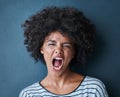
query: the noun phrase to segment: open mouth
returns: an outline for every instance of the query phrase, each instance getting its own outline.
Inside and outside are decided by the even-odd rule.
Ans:
[[[63,64],[63,59],[61,58],[54,58],[52,62],[53,64],[53,69],[58,70],[60,70],[62,68]]]

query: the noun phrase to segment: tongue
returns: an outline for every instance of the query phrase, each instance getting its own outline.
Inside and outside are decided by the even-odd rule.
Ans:
[[[57,67],[61,66],[62,62],[61,60],[55,60],[54,62],[54,66]]]

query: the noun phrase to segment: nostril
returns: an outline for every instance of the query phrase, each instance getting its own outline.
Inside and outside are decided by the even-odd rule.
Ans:
[[[60,54],[62,54],[62,51],[58,50],[57,49],[55,53]]]

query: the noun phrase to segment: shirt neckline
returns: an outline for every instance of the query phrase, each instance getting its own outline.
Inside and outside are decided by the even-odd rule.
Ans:
[[[58,94],[50,91],[44,87],[41,83],[41,80],[39,83],[40,86],[47,92],[53,95],[61,96],[66,95],[72,94],[74,92],[79,88],[86,78],[86,76],[84,76],[82,80],[76,88],[72,91],[66,94]]]

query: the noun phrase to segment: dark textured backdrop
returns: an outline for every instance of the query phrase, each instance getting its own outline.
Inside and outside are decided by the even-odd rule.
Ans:
[[[96,26],[97,33],[96,36],[96,44],[97,42],[96,49],[94,55],[85,67],[85,73],[90,76],[96,77],[102,80],[105,84],[109,93],[110,97],[120,97],[120,75],[119,77],[120,71],[120,18],[120,1],[118,0],[0,0],[0,97],[18,97],[19,92],[25,87],[37,81],[38,81],[44,77],[46,73],[46,68],[40,63],[34,64],[34,62],[27,52],[23,44],[23,35],[21,25],[24,21],[26,19],[37,11],[47,6],[55,5],[58,6],[72,6],[77,8],[83,11],[87,17],[91,19],[92,21]]]

